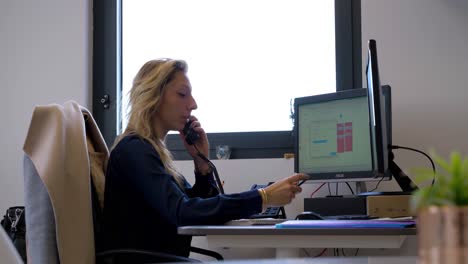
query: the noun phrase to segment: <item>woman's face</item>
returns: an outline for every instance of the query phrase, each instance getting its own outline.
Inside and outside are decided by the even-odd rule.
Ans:
[[[156,114],[156,129],[165,134],[172,129],[177,131],[182,130],[187,120],[191,115],[191,111],[197,108],[197,105],[193,97],[190,82],[187,77],[183,72],[176,72],[173,79],[167,84],[165,92],[158,110]]]

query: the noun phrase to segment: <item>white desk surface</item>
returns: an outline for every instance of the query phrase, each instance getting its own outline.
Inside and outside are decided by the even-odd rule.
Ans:
[[[416,228],[306,228],[289,229],[281,228],[276,228],[273,226],[185,226],[178,228],[178,233],[182,235],[205,236],[209,245],[215,247],[259,248],[276,248],[276,258],[294,257],[298,257],[300,248],[400,248],[407,237],[416,235]]]
[[[202,236],[211,235],[282,235],[306,235],[311,236],[323,235],[358,236],[389,236],[412,235],[416,235],[416,228],[277,228],[273,225],[263,225],[241,226],[214,225],[212,226],[184,226],[178,228],[178,233],[182,235]]]
[[[288,258],[279,260],[275,259],[257,259],[235,260],[227,260],[222,263],[229,264],[279,264],[277,263],[286,264],[396,264],[394,263],[403,264],[418,264],[418,256],[397,256],[393,257],[383,256],[375,256],[373,257],[328,257],[306,258]],[[218,262],[206,262],[209,263],[220,263]]]

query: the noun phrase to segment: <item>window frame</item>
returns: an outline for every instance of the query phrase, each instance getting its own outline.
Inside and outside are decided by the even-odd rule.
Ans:
[[[94,0],[93,15],[94,20],[93,43],[93,115],[108,146],[112,146],[121,123],[120,116],[122,77],[121,60],[122,56],[121,47],[121,36],[122,0]],[[362,87],[361,22],[361,0],[335,0],[335,32],[336,54],[336,91]],[[210,156],[215,157],[215,145],[230,145],[231,151],[230,159],[283,158],[285,153],[294,153],[294,144],[293,131],[265,131],[257,132],[208,133],[210,144]],[[166,139],[166,144],[176,160],[191,160],[177,134],[169,134]]]

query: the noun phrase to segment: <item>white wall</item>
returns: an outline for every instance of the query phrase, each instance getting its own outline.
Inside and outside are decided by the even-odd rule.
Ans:
[[[382,82],[393,86],[394,144],[413,147],[426,151],[433,147],[443,156],[454,148],[466,152],[468,141],[464,139],[468,132],[468,124],[464,115],[468,112],[468,104],[463,103],[468,96],[468,50],[462,45],[468,42],[468,3],[464,0],[362,0],[362,14],[363,44],[370,38],[378,40],[379,58]],[[60,103],[73,98],[79,103],[91,109],[91,32],[92,1],[26,0],[0,0],[0,87],[2,93],[0,108],[3,117],[0,134],[0,212],[12,205],[23,203],[23,183],[21,172],[22,146],[34,106],[38,104]],[[226,191],[231,192],[246,190],[252,184],[280,178],[293,172],[292,160],[273,159],[269,160],[249,160],[215,161],[222,178],[226,181]],[[401,150],[397,152],[397,163],[404,169],[416,166],[429,166],[425,158],[417,154]],[[305,192],[286,209],[290,217],[302,210],[302,198],[310,194],[317,185],[304,185]],[[190,162],[178,162],[182,172],[190,173],[192,169]],[[382,183],[382,189],[396,188],[395,184]],[[321,196],[329,191],[323,188]],[[339,191],[346,192],[346,188],[342,187]]]
[[[466,44],[468,40],[468,2],[464,0],[362,0],[362,34],[364,61],[366,61],[366,45],[368,39],[373,38],[377,40],[381,83],[392,85],[393,115],[393,144],[415,148],[427,152],[434,149],[439,155],[448,156],[449,151],[458,150],[468,155],[468,124],[466,116],[468,109],[466,101],[468,97],[468,50]],[[420,154],[404,150],[395,150],[397,164],[406,169],[418,166],[430,167],[429,161]]]
[[[34,106],[39,104],[62,103],[69,99],[73,99],[83,106],[91,108],[91,71],[92,33],[91,29],[92,9],[92,1],[56,0],[14,0],[0,0],[0,112],[2,116],[0,134],[0,209],[1,216],[8,206],[23,204],[22,149]]]

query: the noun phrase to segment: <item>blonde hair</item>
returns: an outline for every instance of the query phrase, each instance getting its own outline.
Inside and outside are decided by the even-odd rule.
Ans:
[[[132,87],[129,93],[129,98],[128,124],[125,130],[115,141],[114,148],[123,137],[130,135],[136,135],[148,141],[152,145],[159,155],[166,169],[174,178],[179,186],[183,187],[183,177],[175,168],[172,155],[161,138],[162,135],[157,135],[154,129],[154,115],[158,110],[162,99],[166,91],[166,86],[174,77],[177,72],[181,72],[186,73],[188,68],[186,62],[181,60],[163,59],[147,61],[141,68],[134,79]]]

